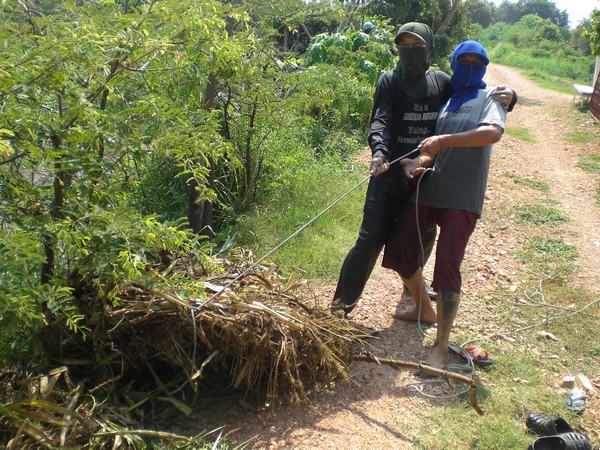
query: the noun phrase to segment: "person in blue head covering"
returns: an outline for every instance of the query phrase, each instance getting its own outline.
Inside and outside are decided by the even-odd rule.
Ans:
[[[436,341],[425,361],[434,367],[443,368],[448,363],[448,347],[449,335],[460,303],[461,281],[460,268],[468,241],[481,214],[487,182],[492,147],[503,135],[506,112],[492,94],[494,88],[487,87],[483,80],[489,60],[485,47],[475,41],[464,41],[456,47],[451,60],[453,72],[451,79],[453,93],[441,109],[437,119],[435,134],[419,143],[420,156],[414,159],[403,159],[401,163],[407,177],[424,176],[410,203],[402,212],[386,245],[383,265],[398,272],[411,291],[424,290],[419,230],[423,237],[438,225],[440,230],[432,285],[438,294],[436,317],[426,317],[427,322],[438,321]],[[416,320],[420,311],[432,311],[431,300],[426,296],[415,296],[416,307],[399,318],[406,320]]]

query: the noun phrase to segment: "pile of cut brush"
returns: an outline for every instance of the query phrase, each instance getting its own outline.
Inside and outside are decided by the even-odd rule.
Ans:
[[[57,321],[46,329],[44,335],[45,355],[62,366],[47,374],[16,379],[14,374],[7,376],[5,386],[14,386],[2,393],[4,406],[2,422],[10,427],[3,437],[15,449],[29,445],[60,446],[88,445],[92,440],[113,443],[138,436],[176,438],[165,433],[160,436],[148,431],[124,432],[118,430],[144,423],[144,406],[162,403],[187,414],[191,412],[190,406],[204,395],[230,389],[243,393],[261,393],[261,400],[274,406],[281,397],[294,402],[307,401],[307,389],[317,381],[347,378],[347,367],[364,343],[365,334],[319,307],[314,294],[301,282],[297,282],[294,275],[282,278],[273,266],[262,266],[226,290],[221,288],[252,262],[247,260],[236,267],[230,267],[227,274],[195,283],[205,289],[198,297],[182,295],[175,281],[161,284],[131,283],[121,289],[118,301],[114,302],[90,294],[98,290],[79,288],[78,308],[85,317],[86,334],[73,333],[63,321]],[[159,274],[166,279],[190,272],[181,261]],[[105,404],[97,399],[110,399]]]

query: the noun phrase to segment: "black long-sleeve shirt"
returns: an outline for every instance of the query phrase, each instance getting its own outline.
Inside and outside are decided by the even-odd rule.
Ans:
[[[375,93],[374,105],[371,117],[368,140],[374,156],[381,156],[389,161],[412,150],[425,138],[434,134],[436,120],[441,106],[449,99],[452,93],[449,76],[441,71],[429,71],[426,75],[427,84],[426,95],[422,98],[411,101],[403,88],[403,81],[399,74],[396,70],[391,70],[382,75],[379,79]]]

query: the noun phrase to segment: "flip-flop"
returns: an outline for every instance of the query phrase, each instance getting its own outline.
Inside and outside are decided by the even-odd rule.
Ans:
[[[532,432],[544,436],[554,435],[562,433],[573,432],[572,427],[563,418],[556,416],[550,416],[534,413],[528,413],[526,420],[526,427]]]
[[[477,344],[473,344],[463,348],[471,357],[474,363],[478,366],[484,368],[488,368],[493,365],[493,360],[489,356],[488,350],[487,351]]]
[[[538,439],[528,447],[528,450],[592,450],[592,446],[588,438],[580,433],[571,432],[550,436],[545,436]]]
[[[448,347],[452,351],[457,355],[465,360],[466,364],[448,364],[446,369],[456,372],[465,374],[467,376],[472,376],[475,371],[474,362],[470,354],[458,345],[453,344],[449,344]]]

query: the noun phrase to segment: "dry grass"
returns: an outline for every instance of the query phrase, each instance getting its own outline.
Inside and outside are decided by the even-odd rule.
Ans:
[[[211,295],[251,261],[247,261],[230,270],[235,274],[217,277],[205,282],[206,294],[199,298],[186,298],[171,289],[146,288],[139,283],[124,287],[119,303],[115,305],[95,297],[81,296],[80,306],[90,330],[85,337],[72,333],[62,322],[51,325],[44,333],[46,353],[50,359],[66,364],[57,373],[25,378],[12,376],[18,387],[1,393],[3,421],[6,428],[2,441],[16,448],[44,446],[88,446],[95,442],[102,446],[117,439],[133,438],[183,440],[189,438],[146,430],[121,432],[156,419],[154,408],[159,404],[162,411],[169,408],[178,415],[191,413],[195,402],[210,393],[232,390],[244,394],[250,393],[263,404],[275,405],[283,397],[294,403],[308,402],[308,389],[320,380],[347,379],[347,366],[356,352],[360,352],[365,334],[343,320],[318,307],[316,298],[294,275],[282,278],[273,266],[263,267],[215,297]],[[183,262],[173,266],[167,276],[177,276],[177,271],[186,270]],[[109,400],[100,407],[93,406],[99,398]],[[64,387],[57,390],[59,377]]]

